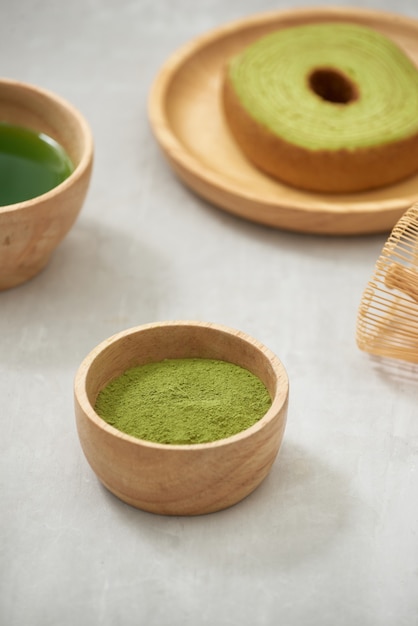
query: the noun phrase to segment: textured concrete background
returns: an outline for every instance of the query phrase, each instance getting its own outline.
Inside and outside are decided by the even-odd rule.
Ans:
[[[386,237],[325,238],[277,231],[232,217],[196,197],[175,178],[153,138],[147,118],[147,98],[152,81],[166,58],[185,42],[228,21],[259,12],[292,6],[282,1],[110,0],[0,0],[0,74],[49,88],[74,103],[90,122],[96,141],[96,161],[90,192],[79,219],[46,270],[30,283],[0,295],[0,623],[9,626],[217,626],[358,626],[410,626],[418,624],[417,460],[418,456],[417,369],[399,367],[387,372],[356,348],[354,336],[358,303]],[[287,368],[291,385],[288,425],[282,450],[268,478],[248,499],[226,511],[198,518],[164,518],[136,510],[117,500],[100,485],[82,454],[75,428],[72,393],[73,376],[81,360],[97,343],[118,331],[141,323],[170,319],[199,319],[226,324],[251,334],[277,353]],[[418,16],[418,6],[413,0],[369,2],[348,4]]]

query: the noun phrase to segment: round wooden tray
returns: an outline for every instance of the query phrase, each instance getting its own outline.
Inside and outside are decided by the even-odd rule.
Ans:
[[[372,192],[340,195],[317,194],[297,190],[280,183],[256,170],[243,156],[232,139],[223,116],[220,99],[220,92],[223,67],[227,59],[258,38],[271,31],[294,25],[323,21],[349,21],[373,27],[394,40],[418,65],[418,21],[390,13],[353,8],[324,7],[275,12],[255,16],[222,27],[187,44],[169,58],[157,76],[150,93],[149,106],[150,121],[156,138],[175,172],[185,184],[198,194],[224,210],[250,220],[274,227],[300,232],[337,235],[383,232],[390,230],[401,216],[418,198],[418,175],[401,183]]]

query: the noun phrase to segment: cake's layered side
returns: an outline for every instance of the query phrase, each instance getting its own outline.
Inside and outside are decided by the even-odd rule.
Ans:
[[[223,103],[227,122],[239,146],[250,161],[265,172],[296,187],[322,192],[351,192],[379,188],[406,178],[418,171],[418,70],[404,52],[393,42],[374,30],[354,24],[325,23],[288,28],[263,37],[230,61],[225,72],[223,88]]]
[[[222,95],[225,114],[228,125],[238,145],[247,158],[261,170],[282,181],[298,188],[320,192],[339,193],[370,190],[398,182],[414,174],[418,168],[418,133],[408,138],[389,144],[366,148],[330,150],[312,150],[292,144],[275,135],[264,126],[251,117],[241,104],[230,82],[226,76]]]

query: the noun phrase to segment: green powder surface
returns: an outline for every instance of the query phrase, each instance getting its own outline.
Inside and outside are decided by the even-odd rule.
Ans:
[[[259,378],[240,366],[225,361],[209,359],[187,358],[183,359],[168,359],[131,368],[112,381],[99,393],[95,406],[96,413],[110,425],[134,437],[164,444],[195,444],[209,442],[228,437],[248,428],[258,421],[268,410],[271,405],[271,399],[266,388]]]
[[[265,36],[249,46],[240,54],[232,59],[229,66],[229,75],[242,105],[258,122],[289,142],[313,150],[354,149],[388,143],[408,137],[418,132],[418,70],[414,63],[393,41],[376,31],[358,24],[342,23],[318,23],[285,28]],[[324,100],[309,87],[309,75],[319,67],[339,70],[358,88],[359,96],[355,101],[342,105]]]

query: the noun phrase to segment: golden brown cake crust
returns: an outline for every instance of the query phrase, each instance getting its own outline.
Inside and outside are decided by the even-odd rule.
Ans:
[[[318,192],[340,193],[371,190],[400,181],[416,173],[418,161],[418,133],[408,138],[384,145],[366,148],[331,150],[312,150],[294,145],[274,134],[252,117],[241,104],[226,71],[223,82],[222,98],[224,110],[228,126],[237,143],[248,159],[261,170],[282,181],[295,187]]]

